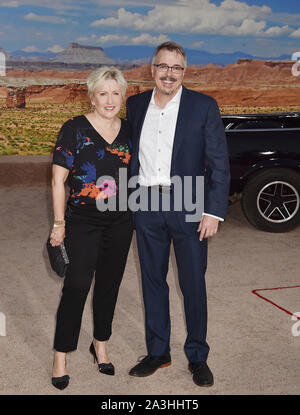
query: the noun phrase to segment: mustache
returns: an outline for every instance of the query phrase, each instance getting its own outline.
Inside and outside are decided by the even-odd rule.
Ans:
[[[176,78],[171,77],[167,76],[163,76],[165,77],[161,77],[160,80],[163,81],[167,81],[176,82]]]

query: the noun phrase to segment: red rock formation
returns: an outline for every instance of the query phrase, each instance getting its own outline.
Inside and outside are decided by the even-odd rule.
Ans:
[[[139,85],[135,84],[131,84],[133,85],[129,85],[126,92],[126,96],[125,98],[126,100],[129,96],[134,95],[140,93],[140,89]]]
[[[89,98],[87,94],[87,87],[85,84],[69,83],[70,84],[52,85],[31,85],[26,88],[26,97],[29,101],[32,100],[48,101],[51,102],[64,103],[77,101],[84,102],[89,102]]]
[[[151,66],[150,64],[146,64],[139,67],[128,70],[126,70],[122,71],[126,79],[130,81],[139,80],[145,81],[152,80],[151,70]]]
[[[89,102],[89,98],[87,92],[87,88],[86,84],[70,83],[69,84],[53,85],[30,85],[25,88],[26,99],[30,102],[31,101],[44,101],[62,103],[75,102]],[[133,84],[128,86],[125,99],[129,96],[136,94],[140,92],[140,88],[138,84]]]
[[[88,75],[93,71],[91,70],[68,71],[58,71],[51,69],[45,69],[37,71],[32,71],[24,69],[18,68],[16,69],[11,69],[7,71],[7,76],[11,77],[22,78],[47,78],[51,79],[55,78],[66,79],[86,79]]]
[[[292,75],[291,70],[294,61],[269,61],[245,59],[240,59],[235,63],[229,64],[223,67],[218,65],[212,64],[204,66],[199,66],[195,65],[186,67],[185,80],[214,85],[218,84],[245,85],[256,83],[261,84],[292,84],[299,83],[300,79]],[[44,70],[33,72],[22,69],[7,70],[7,76],[19,78],[52,78],[71,79],[75,81],[75,79],[86,79],[91,70],[79,71],[66,71]],[[123,71],[125,78],[129,81],[152,81],[151,70],[151,65],[147,64],[139,67]]]
[[[23,88],[11,87],[7,87],[6,107],[9,108],[25,108],[26,104],[25,99],[25,89]]]
[[[300,84],[300,77],[293,76],[291,70],[294,61],[268,61],[241,59],[236,63],[227,65],[223,67],[212,64],[204,66],[188,66],[184,78],[184,86],[214,96],[218,101],[219,105],[257,105],[261,106],[268,105],[295,105],[300,106],[299,88]],[[47,70],[39,72],[26,72],[17,69],[8,73],[8,76],[40,78],[44,77],[55,78],[67,78],[72,79],[72,83],[67,83],[63,79],[53,86],[45,78],[44,85],[31,85],[26,88],[26,100],[34,102],[64,103],[77,101],[89,102],[85,83],[78,83],[80,78],[83,82],[90,71],[59,72]],[[151,74],[151,64],[128,70],[122,72],[128,81],[129,85],[126,97],[153,88],[154,84]],[[2,92],[0,88],[0,98]]]
[[[0,87],[0,99],[5,99],[6,101],[7,93],[7,87]]]

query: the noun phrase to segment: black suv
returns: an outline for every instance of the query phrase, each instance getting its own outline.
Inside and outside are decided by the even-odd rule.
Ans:
[[[250,223],[261,230],[272,232],[285,232],[293,229],[300,224],[300,112],[285,113],[251,114],[222,115],[229,150],[231,174],[231,182],[230,195],[241,194],[241,201],[243,212]]]

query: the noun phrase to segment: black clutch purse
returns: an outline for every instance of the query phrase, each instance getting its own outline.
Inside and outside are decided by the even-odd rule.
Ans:
[[[69,260],[65,246],[63,241],[59,246],[52,246],[50,242],[50,237],[49,237],[46,244],[49,258],[52,269],[54,270],[59,277],[64,278],[69,262]]]

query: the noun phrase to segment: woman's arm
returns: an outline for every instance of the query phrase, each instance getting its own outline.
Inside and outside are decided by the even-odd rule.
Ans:
[[[58,222],[64,222],[65,202],[65,182],[69,173],[69,170],[65,168],[55,164],[53,164],[52,169],[52,198],[53,204],[54,222],[60,224],[56,227],[53,226],[52,231],[50,237],[50,242],[52,246],[59,246],[64,239],[65,235],[65,225]]]

